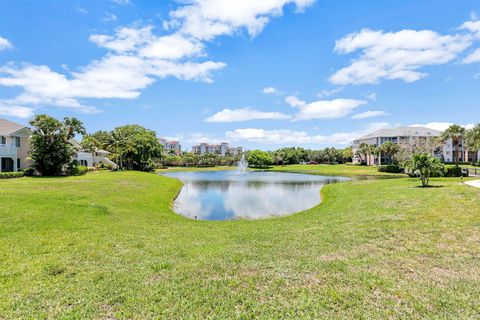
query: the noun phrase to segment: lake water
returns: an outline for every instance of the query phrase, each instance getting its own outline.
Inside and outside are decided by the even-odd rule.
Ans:
[[[305,210],[313,207],[320,203],[320,189],[327,184],[351,180],[345,177],[273,172],[254,171],[243,174],[233,171],[210,171],[206,172],[171,172],[163,175],[176,178],[182,181],[184,185],[174,203],[174,211],[180,214],[193,219],[212,220],[255,219],[286,215]]]

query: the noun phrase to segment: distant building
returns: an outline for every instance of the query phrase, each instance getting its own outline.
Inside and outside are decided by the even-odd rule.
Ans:
[[[110,152],[100,149],[98,149],[93,152],[89,152],[83,149],[80,143],[76,139],[72,139],[68,142],[74,147],[75,151],[75,158],[78,162],[81,165],[89,167],[94,167],[102,164],[111,166],[114,170],[119,166],[115,162],[111,161],[108,157],[110,154]]]
[[[419,149],[428,150],[436,157],[448,163],[455,162],[455,146],[450,138],[444,143],[437,143],[443,132],[424,127],[398,127],[390,129],[381,129],[359,138],[354,141],[352,149],[355,155],[363,143],[377,147],[388,141],[398,144],[401,148],[410,150]],[[470,152],[465,148],[462,139],[458,145],[459,155],[459,162],[477,162],[480,158],[480,152]],[[364,161],[369,165],[376,165],[386,163],[388,160],[385,155],[369,155]],[[358,163],[363,160],[356,154],[353,159],[353,163]]]
[[[28,155],[30,147],[29,138],[31,134],[31,130],[27,127],[21,125],[4,119],[0,119],[0,172],[6,172],[17,171],[30,167],[30,162],[28,159]]]
[[[240,147],[230,147],[229,143],[225,142],[223,142],[219,144],[211,144],[203,143],[196,145],[192,146],[192,152],[196,154],[217,154],[222,156],[231,155],[238,155],[242,153],[244,148]]]
[[[177,141],[167,141],[166,139],[160,138],[158,140],[163,147],[166,152],[170,154],[180,155],[181,153],[181,144]]]

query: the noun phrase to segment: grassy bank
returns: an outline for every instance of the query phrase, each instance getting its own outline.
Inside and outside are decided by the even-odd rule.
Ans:
[[[99,172],[79,177],[59,178],[24,178],[0,181],[0,318],[109,318],[221,319],[240,318],[276,319],[285,318],[317,319],[324,317],[353,318],[476,318],[480,313],[478,298],[480,294],[480,190],[460,184],[460,179],[433,179],[436,188],[420,189],[417,180],[403,179],[352,182],[329,185],[323,189],[324,202],[316,208],[284,218],[256,221],[214,222],[188,220],[172,213],[170,205],[181,184],[176,180],[152,174],[128,172],[107,173]]]
[[[335,165],[321,164],[316,165],[294,165],[278,166],[274,166],[269,169],[274,171],[293,172],[306,172],[314,174],[335,175],[349,176],[356,175],[379,176],[406,176],[402,174],[394,174],[390,173],[378,172],[376,166],[359,166],[340,164]]]

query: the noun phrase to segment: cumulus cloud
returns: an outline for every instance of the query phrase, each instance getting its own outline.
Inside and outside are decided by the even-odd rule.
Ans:
[[[310,144],[328,144],[349,145],[354,139],[371,132],[383,128],[389,127],[391,125],[381,122],[383,123],[374,123],[370,124],[361,130],[346,132],[340,132],[324,135],[311,135],[304,131],[298,131],[287,129],[281,129],[271,130],[256,128],[251,128],[237,129],[226,133],[226,137],[234,141],[244,141],[267,145]]]
[[[360,55],[348,66],[339,70],[329,78],[330,82],[337,85],[362,84],[374,84],[383,79],[398,79],[408,82],[413,82],[425,77],[426,73],[419,71],[424,66],[444,64],[451,61],[472,44],[472,34],[442,35],[430,30],[403,30],[396,32],[385,32],[381,30],[377,31],[368,29],[363,29],[358,32],[352,33],[337,41],[334,51],[340,54],[348,54],[360,51]],[[464,29],[468,27],[471,33],[476,26],[468,24]]]
[[[272,120],[279,120],[290,119],[292,116],[278,112],[266,112],[253,109],[249,108],[244,108],[240,109],[225,109],[204,120],[207,122],[236,122],[254,120],[259,120],[263,119]]]
[[[300,10],[311,4],[313,0],[224,1],[220,0],[192,0],[182,4],[170,14],[170,18],[165,25],[170,32],[161,36],[155,35],[153,26],[138,26],[117,28],[113,34],[92,34],[88,39],[108,51],[106,55],[73,72],[60,73],[44,65],[20,64],[10,64],[0,67],[0,86],[19,87],[22,91],[16,98],[0,101],[3,105],[19,107],[34,107],[40,105],[50,105],[69,108],[83,112],[98,112],[96,108],[85,104],[81,99],[104,99],[108,98],[135,99],[140,95],[141,91],[159,79],[173,77],[184,80],[202,81],[208,83],[213,81],[212,73],[226,67],[224,62],[206,60],[205,40],[211,40],[220,35],[233,35],[237,31],[245,29],[253,36],[260,32],[272,16],[281,16],[284,6],[291,4]],[[6,47],[11,45],[6,39],[0,38],[0,46]],[[111,0],[119,4],[130,4],[128,0]]]
[[[480,48],[477,49],[466,57],[463,61],[463,63],[468,64],[473,63],[480,62]]]
[[[9,49],[13,47],[10,41],[7,39],[0,36],[0,51],[7,49]]]
[[[278,92],[278,90],[274,87],[267,87],[263,88],[262,92],[265,94],[274,94]]]
[[[289,4],[293,4],[300,11],[312,4],[315,0],[266,0],[262,1],[254,0],[233,1],[215,0],[190,0],[188,5],[179,7],[177,10],[170,12],[170,20],[164,23],[164,27],[168,29],[178,29],[180,33],[202,40],[211,40],[216,37],[222,35],[231,35],[238,30],[246,29],[250,36],[254,36],[261,32],[272,17],[283,15],[283,8]]]
[[[446,130],[449,126],[453,125],[455,123],[445,122],[428,122],[430,123],[422,124],[414,124],[409,126],[414,127],[424,127],[435,130],[442,131]],[[474,127],[474,124],[463,124],[461,126],[467,129],[470,129]]]
[[[298,120],[321,119],[335,119],[344,117],[352,113],[354,109],[362,105],[368,103],[364,100],[348,99],[320,100],[308,103],[299,99],[294,96],[289,96],[285,98],[285,102],[291,106],[300,110],[294,116],[293,120],[298,121]]]
[[[9,105],[7,106],[1,104],[1,101],[0,104],[0,115],[2,116],[6,116],[22,118],[27,118],[32,116],[33,114],[33,109],[31,108],[26,107]]]
[[[364,112],[358,113],[353,115],[351,118],[354,119],[364,119],[373,117],[389,115],[384,111],[366,111]]]

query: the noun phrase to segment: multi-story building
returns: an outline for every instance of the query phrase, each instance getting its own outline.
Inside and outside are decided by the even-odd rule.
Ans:
[[[160,138],[159,137],[159,141],[163,147],[166,152],[172,154],[172,153],[178,156],[179,155],[181,154],[181,144],[177,141],[167,141],[166,139]]]
[[[31,134],[31,130],[27,127],[18,124],[4,119],[0,119],[0,172],[8,172],[17,171],[29,167],[28,153],[29,151],[29,138]]]
[[[412,152],[415,150],[422,150],[430,153],[434,156],[448,163],[456,161],[456,147],[452,142],[452,138],[442,143],[440,138],[443,132],[424,127],[398,127],[391,129],[381,129],[359,138],[354,141],[352,148],[355,155],[359,149],[361,144],[365,143],[374,147],[377,147],[388,141],[398,144],[402,150],[406,150]],[[463,139],[458,143],[458,151],[459,153],[458,162],[476,162],[480,157],[480,152],[470,152],[464,146]],[[389,160],[383,155],[368,154],[364,160],[358,155],[354,156],[353,161],[357,163],[363,160],[369,165],[382,164]]]
[[[238,155],[242,153],[244,148],[240,147],[230,147],[229,143],[227,142],[223,142],[219,144],[213,144],[201,143],[197,145],[192,146],[192,152],[196,154],[217,154],[222,156],[231,155]]]

